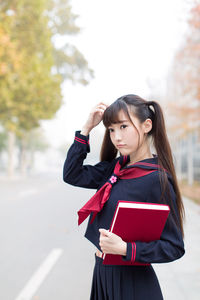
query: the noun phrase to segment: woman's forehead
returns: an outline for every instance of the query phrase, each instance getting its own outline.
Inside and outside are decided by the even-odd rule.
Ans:
[[[118,113],[118,118],[121,122],[123,120],[126,121],[124,120],[129,121],[128,115],[122,110],[121,109]]]
[[[124,121],[131,122],[135,117],[131,111],[129,109],[129,115],[128,117],[128,114],[122,110],[120,111],[119,111],[118,115],[118,119],[120,122],[121,123],[122,121],[126,122]],[[129,119],[129,116],[131,116],[130,117]],[[131,120],[130,119],[131,118]]]
[[[118,108],[114,106],[115,107],[110,106],[112,107],[108,107],[108,108],[105,112],[103,119],[103,124],[104,122],[105,127],[112,126],[110,125],[114,126],[114,124],[120,124],[124,122],[132,123],[134,118],[133,119],[133,114],[131,110],[128,107],[124,110],[123,108],[119,109]],[[128,109],[128,111],[125,110]]]
[[[127,114],[122,110],[120,111],[119,111],[117,115],[116,122],[110,124],[122,123],[125,122],[130,122],[130,120]]]

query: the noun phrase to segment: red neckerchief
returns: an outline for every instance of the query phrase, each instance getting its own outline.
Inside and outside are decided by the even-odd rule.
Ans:
[[[119,160],[117,162],[114,169],[113,173],[109,179],[92,197],[78,212],[79,219],[78,220],[78,225],[79,225],[89,216],[91,212],[93,212],[93,216],[91,222],[92,223],[96,217],[97,213],[101,211],[104,205],[109,198],[112,187],[117,181],[119,179],[131,179],[144,176],[153,172],[157,171],[160,166],[156,164],[145,163],[141,161],[141,162],[142,163],[138,162],[132,165],[135,166],[130,168],[121,169],[129,159],[128,156],[121,156]],[[137,165],[142,166],[147,166],[151,168],[152,169],[142,169],[141,167],[137,167]]]

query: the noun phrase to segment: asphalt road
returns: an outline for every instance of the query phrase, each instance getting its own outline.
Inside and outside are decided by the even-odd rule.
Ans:
[[[95,190],[72,187],[62,181],[62,174],[42,174],[26,179],[17,179],[10,181],[0,178],[0,279],[0,300],[66,300],[70,299],[77,300],[88,300],[89,298],[94,261],[94,246],[84,238],[85,224],[77,227],[77,210],[94,194]],[[185,238],[186,255],[178,261],[166,264],[154,265],[157,274],[166,300],[198,300],[200,293],[200,219],[200,207],[188,200],[184,199],[186,209],[187,221],[185,227],[186,240]]]

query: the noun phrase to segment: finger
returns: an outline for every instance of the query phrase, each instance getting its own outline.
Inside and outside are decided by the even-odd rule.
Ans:
[[[109,106],[109,104],[104,102],[101,102],[97,105],[102,105],[100,104],[107,106]]]
[[[99,243],[103,244],[102,243],[104,240],[105,242],[105,236],[100,235]]]
[[[109,232],[110,233],[108,230],[100,228],[99,231],[102,235],[103,236],[109,236]]]
[[[104,113],[105,110],[102,108],[97,108],[96,107],[95,112],[99,112]]]
[[[102,104],[98,104],[97,107],[103,108],[105,111],[107,109],[108,105],[104,104],[100,103]]]
[[[101,110],[105,111],[107,107],[102,105],[101,106],[97,106],[96,109],[103,109]]]
[[[103,228],[99,228],[99,232],[103,234],[107,231],[107,230]]]

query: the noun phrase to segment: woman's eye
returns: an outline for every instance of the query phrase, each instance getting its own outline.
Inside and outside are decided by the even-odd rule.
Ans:
[[[121,125],[121,127],[126,128],[128,126],[126,125]]]
[[[120,128],[126,128],[128,126],[126,125],[121,125]],[[111,132],[115,131],[111,128],[108,128],[109,133],[110,132]]]

